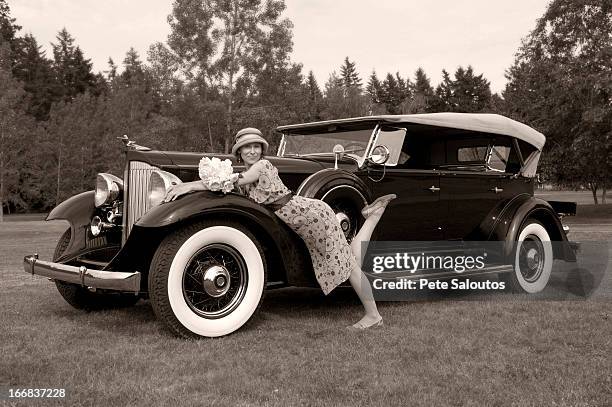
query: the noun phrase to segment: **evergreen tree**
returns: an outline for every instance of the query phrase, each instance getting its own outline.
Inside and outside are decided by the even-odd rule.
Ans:
[[[415,73],[415,80],[413,88],[413,103],[409,113],[421,113],[430,112],[434,97],[434,90],[429,79],[422,68],[420,66]]]
[[[45,53],[31,34],[27,34],[22,40],[22,48],[16,60],[13,70],[14,76],[24,84],[24,89],[30,96],[30,102],[27,112],[40,121],[47,120],[51,104],[59,99],[59,91],[57,82],[55,80],[50,60],[46,58]]]
[[[20,30],[22,27],[15,24],[15,19],[11,17],[10,13],[10,9],[6,0],[0,0],[0,35],[3,41],[12,42],[15,38],[16,32]]]
[[[9,43],[0,44],[0,222],[3,221],[4,208],[22,204],[18,198],[19,194],[18,188],[19,170],[23,163],[24,147],[28,145],[24,140],[30,126],[25,110],[25,98],[26,94],[21,85],[13,76],[11,70],[11,52]]]
[[[124,86],[132,86],[145,85],[146,80],[145,75],[144,67],[139,55],[137,51],[132,47],[128,51],[123,61],[124,69],[120,76]]]
[[[452,90],[454,106],[454,111],[461,112],[482,112],[490,110],[491,98],[490,83],[483,76],[483,74],[478,75],[474,75],[473,68],[470,66],[466,69],[459,67],[455,74],[455,79],[452,83]]]
[[[0,0],[0,45],[8,42],[11,53],[11,58],[15,57],[20,47],[19,40],[16,33],[21,30],[21,26],[15,24],[15,19],[11,17],[10,10],[6,0]],[[14,64],[14,59],[11,59],[11,68]]]
[[[448,72],[444,68],[442,71],[443,79],[441,83],[436,87],[435,94],[435,98],[432,103],[430,111],[435,112],[447,112],[454,111],[454,103],[452,89],[452,81]]]
[[[343,64],[340,69],[340,79],[341,77],[343,87],[347,90],[356,88],[357,89],[361,89],[362,84],[361,80],[357,71],[355,62],[351,62],[347,56],[345,59]]]
[[[306,82],[306,86],[308,97],[308,112],[307,121],[317,121],[322,119],[321,114],[323,99],[323,95],[315,78],[312,70],[310,70]]]
[[[54,57],[53,67],[55,71],[56,78],[61,88],[61,94],[63,99],[67,101],[72,100],[75,96],[88,90],[96,90],[98,83],[96,76],[92,73],[92,65],[89,59],[85,59],[83,53],[79,47],[74,45],[74,39],[64,27],[58,34],[56,38],[58,42],[56,44],[52,44]]]
[[[388,114],[399,114],[404,113],[404,108],[406,100],[410,98],[409,84],[408,80],[403,79],[397,72],[395,76],[389,72],[381,85],[381,90],[380,101],[385,107]]]
[[[369,96],[372,103],[376,105],[381,103],[382,91],[382,86],[380,81],[377,76],[374,70],[370,76],[366,90],[367,95]]]
[[[107,62],[108,66],[108,70],[103,72],[105,72],[107,76],[106,77],[106,78],[109,82],[113,82],[117,75],[117,71],[118,67],[110,56]]]

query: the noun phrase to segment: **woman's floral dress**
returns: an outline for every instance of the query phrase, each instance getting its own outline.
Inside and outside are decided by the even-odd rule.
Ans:
[[[307,198],[299,196],[293,196],[291,200],[274,213],[281,219],[304,240],[309,251],[317,280],[326,295],[337,286],[348,279],[352,269],[357,267],[356,260],[333,211],[330,206],[320,200]],[[261,204],[269,204],[290,193],[289,189],[282,183],[277,170],[268,160],[261,159],[262,168],[258,182],[245,185],[241,188],[249,198]]]

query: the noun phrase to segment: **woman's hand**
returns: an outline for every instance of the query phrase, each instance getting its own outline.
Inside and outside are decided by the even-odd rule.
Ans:
[[[238,173],[232,173],[229,178],[230,182],[233,184],[235,184],[238,180],[240,178],[240,174]]]
[[[191,184],[187,183],[183,183],[183,184],[174,185],[168,190],[166,195],[163,201],[162,200],[163,203],[172,201],[176,200],[179,196],[192,192]]]

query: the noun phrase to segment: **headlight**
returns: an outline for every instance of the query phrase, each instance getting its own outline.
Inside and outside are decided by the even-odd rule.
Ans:
[[[169,188],[183,182],[178,177],[171,173],[165,171],[157,170],[151,173],[148,191],[148,207],[151,208],[160,204],[166,195]]]
[[[123,183],[121,179],[111,174],[105,173],[100,173],[97,175],[96,182],[95,197],[94,201],[96,208],[109,203],[110,203],[116,199],[123,188]]]

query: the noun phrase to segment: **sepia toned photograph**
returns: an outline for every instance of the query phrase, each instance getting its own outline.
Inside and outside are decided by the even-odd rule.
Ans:
[[[507,406],[608,406],[612,397],[612,202],[612,0],[518,0],[513,2],[470,0],[421,2],[389,0],[132,0],[0,0],[0,306],[0,404],[14,406]]]

